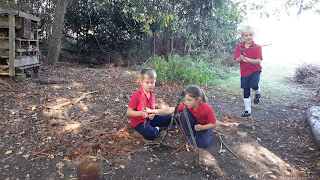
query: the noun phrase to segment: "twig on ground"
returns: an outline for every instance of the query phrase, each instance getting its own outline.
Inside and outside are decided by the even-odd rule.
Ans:
[[[176,153],[183,147],[188,143],[186,143],[184,144],[177,149],[172,152],[171,154],[175,154]]]
[[[220,143],[220,147],[219,154],[223,153],[222,152],[222,142],[221,140]],[[222,139],[221,138],[219,134],[220,140]]]
[[[219,133],[219,137],[222,144],[233,154],[238,158],[241,158],[239,156],[228,147],[222,139],[220,134]]]

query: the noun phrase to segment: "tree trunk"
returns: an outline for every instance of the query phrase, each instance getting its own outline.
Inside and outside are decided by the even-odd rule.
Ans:
[[[58,60],[61,48],[62,32],[62,31],[64,24],[64,19],[66,7],[67,0],[57,0],[57,5],[56,3],[55,11],[54,20],[52,28],[52,33],[49,37],[48,51],[47,58],[49,65],[51,65],[56,68]]]

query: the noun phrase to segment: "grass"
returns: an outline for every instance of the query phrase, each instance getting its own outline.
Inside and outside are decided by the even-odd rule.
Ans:
[[[298,85],[292,82],[292,78],[294,74],[295,68],[299,65],[294,63],[290,64],[275,64],[271,62],[263,62],[262,66],[263,68],[261,75],[260,82],[259,84],[261,88],[262,93],[263,101],[279,103],[284,102],[293,102],[298,101],[305,100],[310,93],[311,92]],[[230,69],[230,76],[228,79],[216,81],[216,86],[221,89],[225,95],[240,97],[242,97],[243,91],[240,87],[240,72],[239,67]]]

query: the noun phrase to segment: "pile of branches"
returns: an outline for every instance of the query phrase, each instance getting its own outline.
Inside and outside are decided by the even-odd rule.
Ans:
[[[97,158],[102,159],[104,155],[107,155],[111,160],[119,162],[120,161],[124,161],[120,158],[126,157],[135,152],[148,151],[144,148],[138,148],[138,145],[143,141],[145,141],[140,134],[136,132],[130,133],[128,128],[124,127],[115,132],[108,130],[94,130],[87,134],[89,135],[90,139],[80,144],[78,148],[80,150],[78,155],[84,154],[91,154],[97,152]],[[72,156],[78,154],[69,154]]]
[[[294,78],[295,81],[301,84],[316,84],[320,83],[320,65],[312,64],[304,64],[296,68]]]
[[[149,150],[139,145],[145,143],[146,140],[137,132],[130,132],[130,128],[124,127],[116,131],[113,131],[107,128],[103,130],[95,130],[91,127],[87,127],[82,130],[83,133],[88,131],[88,134],[84,136],[76,136],[66,132],[57,131],[53,131],[52,136],[44,148],[43,147],[32,155],[35,157],[40,158],[45,158],[57,156],[62,153],[68,155],[68,159],[72,159],[91,160],[95,159],[98,160],[108,159],[109,162],[124,162],[126,157],[136,152],[140,152]]]

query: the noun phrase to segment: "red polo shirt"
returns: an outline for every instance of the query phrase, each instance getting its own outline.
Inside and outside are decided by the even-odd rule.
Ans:
[[[154,95],[150,90],[150,99],[148,99],[146,94],[142,88],[141,86],[139,90],[138,90],[131,96],[128,108],[131,108],[136,111],[142,111],[144,107],[142,96],[143,95],[145,101],[146,107],[151,109],[155,109],[155,99]],[[131,123],[131,127],[133,128],[142,122],[144,122],[144,118],[141,116],[137,117],[130,117]]]
[[[216,122],[216,118],[213,111],[211,106],[205,102],[201,102],[203,103],[199,103],[199,105],[196,110],[195,110],[188,108],[185,104],[186,109],[190,111],[196,119],[201,125],[205,125],[210,123],[214,123]],[[183,110],[183,108],[181,104],[178,107],[178,112],[184,111]]]
[[[241,50],[242,48],[244,52],[246,56],[247,57],[253,59],[261,59],[262,61],[262,52],[261,47],[249,49],[246,49],[245,45],[245,41],[238,46],[237,47],[235,52],[234,59],[238,58],[240,56],[241,52],[240,48]],[[263,70],[261,66],[257,64],[253,64],[248,62],[245,62],[241,61],[240,64],[241,77],[245,77],[250,75],[254,72]],[[260,46],[253,42],[250,46],[251,47]]]

